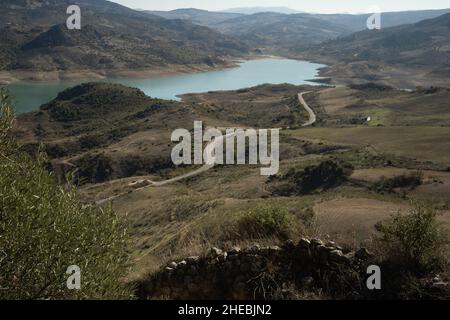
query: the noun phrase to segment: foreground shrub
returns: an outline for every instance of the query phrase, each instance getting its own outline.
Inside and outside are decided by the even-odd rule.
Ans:
[[[84,207],[79,201],[75,190],[56,185],[54,178],[44,167],[45,159],[41,153],[35,162],[13,142],[9,133],[13,119],[8,96],[4,91],[0,91],[0,254],[0,299],[91,299],[128,298],[130,290],[120,281],[126,274],[126,236],[124,227],[118,217],[112,210],[92,207]],[[70,275],[66,274],[68,267],[76,264],[81,270],[81,290],[71,290],[67,289],[67,280]]]
[[[404,269],[417,274],[430,272],[440,270],[446,263],[446,259],[445,254],[448,243],[449,244],[446,232],[437,220],[437,211],[423,204],[415,203],[408,214],[398,214],[394,216],[388,221],[378,226],[381,235],[379,239],[385,260]]]
[[[273,206],[258,206],[258,207],[251,209],[243,214],[238,221],[238,228],[240,235],[249,238],[262,238],[274,236],[283,239],[288,239],[295,227],[296,223],[294,215],[287,209]]]

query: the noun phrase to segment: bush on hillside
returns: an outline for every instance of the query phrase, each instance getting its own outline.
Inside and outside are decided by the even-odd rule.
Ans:
[[[377,226],[378,230],[382,233],[378,241],[381,246],[384,258],[387,262],[392,263],[414,273],[420,273],[436,271],[443,267],[446,263],[445,253],[449,244],[446,232],[437,220],[437,212],[432,208],[423,204],[415,203],[408,214],[398,214],[394,216],[388,221]]]
[[[422,185],[423,181],[423,174],[420,172],[413,172],[413,173],[401,175],[391,178],[383,178],[379,181],[373,184],[371,189],[379,193],[384,193],[393,192],[397,188],[407,188],[412,189],[416,188],[421,185]]]
[[[252,239],[272,237],[272,236],[284,239],[288,239],[295,227],[296,223],[294,215],[287,209],[273,206],[262,205],[251,209],[246,212],[239,218],[238,225],[238,231],[240,235],[246,238]]]
[[[345,182],[352,173],[353,169],[349,164],[337,161],[327,160],[317,165],[307,166],[304,170],[300,171],[292,168],[285,176],[273,178],[275,185],[273,192],[274,194],[284,196],[308,194],[318,190],[326,190],[337,186]]]
[[[9,134],[13,119],[9,97],[3,89],[0,94],[0,263],[0,299],[117,299],[130,297],[130,290],[121,280],[126,274],[127,257],[126,252],[126,233],[122,222],[112,210],[83,206],[79,201],[75,190],[57,185],[53,176],[43,167],[47,159],[40,153],[35,162],[26,153],[20,150]],[[81,270],[81,290],[69,290],[66,285],[69,276],[66,272],[71,265],[78,265]]]
[[[378,84],[373,82],[367,82],[369,83],[357,84],[353,84],[349,85],[349,88],[362,91],[366,90],[379,91],[389,91],[394,89],[394,88],[389,86],[383,85]]]

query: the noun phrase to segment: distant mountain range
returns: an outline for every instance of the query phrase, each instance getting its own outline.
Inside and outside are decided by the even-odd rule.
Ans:
[[[213,65],[222,61],[225,56],[241,56],[247,53],[248,47],[244,42],[188,21],[178,20],[169,20],[153,15],[133,10],[111,2],[102,0],[47,0],[43,1],[31,0],[3,0],[0,10],[0,70],[31,70],[46,71],[92,69],[131,69],[178,64],[206,64]],[[66,8],[73,4],[80,5],[82,12],[82,30],[68,30],[65,25],[67,17]]]
[[[179,9],[171,11],[143,11],[150,14],[155,15],[168,19],[175,19],[188,20],[194,23],[206,26],[212,26],[218,23],[231,19],[243,16],[243,14],[237,13],[219,12],[215,12],[197,9],[187,8],[189,9]]]
[[[289,48],[299,46],[308,46],[351,33],[351,30],[342,24],[331,22],[309,14],[292,14],[288,15],[278,13],[269,12],[250,15],[245,15],[218,23],[210,27],[224,34],[231,35],[251,43],[255,46],[261,46],[267,49],[272,49],[277,52],[281,52]]]
[[[424,20],[435,18],[450,12],[450,7],[449,9],[429,10],[410,11],[392,12],[383,12],[381,18],[381,24],[382,28],[387,28],[400,25],[411,24]],[[315,17],[334,23],[342,25],[346,27],[353,32],[361,31],[367,29],[367,19],[373,14],[313,14]]]
[[[148,12],[168,19],[180,19],[207,26],[221,33],[240,38],[248,42],[253,46],[259,46],[281,52],[302,50],[311,45],[351,34],[366,29],[366,23],[370,14],[323,14],[293,13],[287,14],[275,12],[244,13],[240,12],[213,12],[196,9],[180,9],[166,12],[156,11]],[[388,12],[382,14],[382,24],[383,28],[414,23],[427,19],[431,19],[450,12],[450,9],[438,10],[409,11],[401,12]],[[263,8],[268,10],[272,8]]]
[[[236,13],[249,15],[258,13],[271,12],[286,14],[292,14],[299,13],[302,11],[298,11],[287,7],[243,7],[239,8],[233,8],[221,11],[223,12]]]

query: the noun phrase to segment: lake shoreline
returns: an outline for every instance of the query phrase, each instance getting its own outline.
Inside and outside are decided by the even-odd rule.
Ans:
[[[241,62],[246,61],[266,59],[283,59],[285,57],[268,55],[247,55],[239,58],[224,60],[224,62],[213,66],[205,64],[171,65],[167,65],[162,67],[157,67],[138,69],[103,69],[97,70],[87,69],[64,71],[0,71],[0,85],[8,85],[20,82],[45,82],[75,80],[82,81],[80,80],[93,81],[102,80],[110,78],[142,78],[168,76],[187,74],[191,74],[212,71],[218,71],[226,69],[236,68],[240,66]]]
[[[171,65],[163,67],[147,68],[138,70],[134,69],[87,70],[55,71],[50,71],[46,72],[40,71],[19,71],[15,72],[5,71],[0,71],[0,85],[8,85],[20,82],[49,82],[53,81],[82,80],[90,81],[103,80],[109,78],[141,78],[167,76],[212,71],[238,67],[240,61],[227,61],[226,63],[215,66],[209,66],[205,64],[179,65]]]
[[[26,81],[16,82],[6,86],[10,92],[15,97],[14,106],[17,113],[24,113],[36,110],[41,106],[55,98],[63,90],[88,82],[102,82],[115,83],[139,89],[147,95],[155,98],[169,100],[179,100],[181,95],[189,93],[197,93],[213,91],[219,91],[236,90],[264,84],[277,84],[288,83],[296,85],[305,84],[314,84],[307,79],[315,79],[318,75],[318,71],[323,65],[315,64],[305,61],[296,60],[279,57],[259,55],[255,57],[248,57],[231,62],[219,69],[208,70],[202,67],[174,68],[169,71],[160,69],[142,70],[138,72],[126,70],[114,73],[115,77],[111,77],[110,73],[105,76],[83,80],[84,73],[72,73],[71,79],[74,79],[74,75],[79,75],[73,80],[50,81],[48,77],[44,79],[39,79],[48,81]]]

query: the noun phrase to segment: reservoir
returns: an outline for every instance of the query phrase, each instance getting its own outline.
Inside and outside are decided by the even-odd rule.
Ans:
[[[149,96],[157,98],[178,100],[178,95],[189,93],[196,93],[223,90],[235,90],[267,83],[274,84],[288,83],[296,85],[307,84],[316,84],[306,80],[317,79],[319,71],[324,65],[302,61],[287,59],[266,58],[266,59],[244,61],[236,68],[190,74],[163,76],[158,76],[147,78],[112,78],[100,80],[104,82],[120,83],[126,86],[139,88]],[[33,111],[56,97],[58,93],[68,88],[90,80],[78,81],[64,80],[66,81],[38,82],[19,82],[7,86],[14,98],[14,107],[17,113],[21,113]]]

